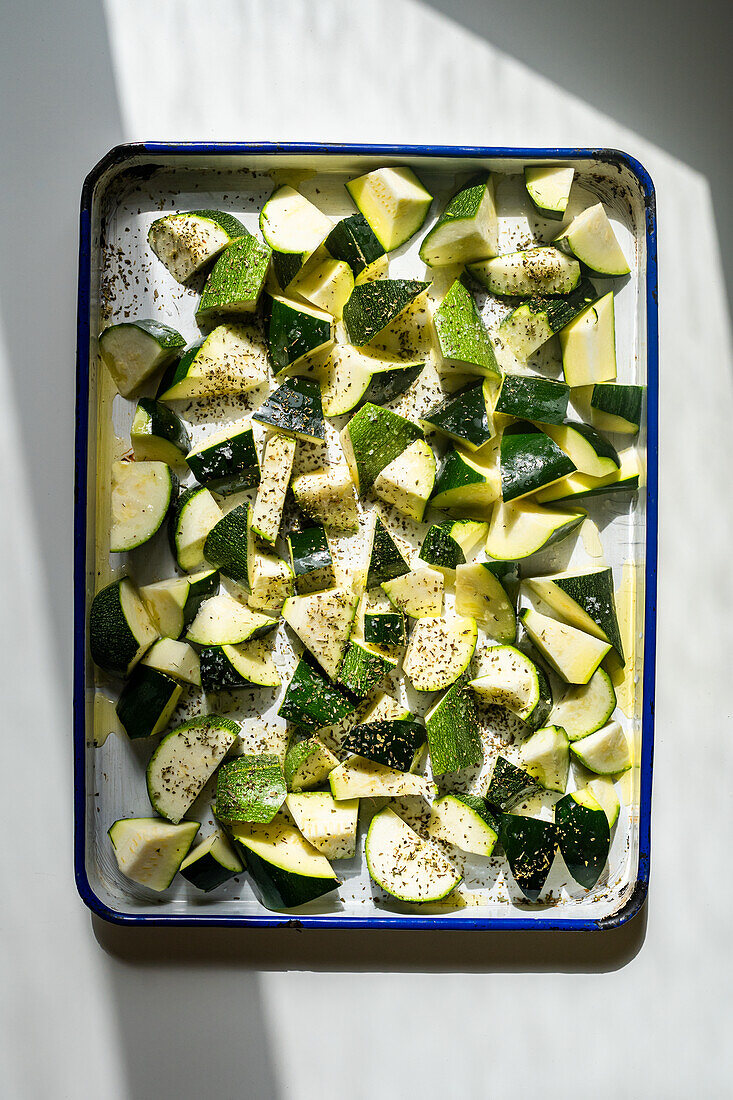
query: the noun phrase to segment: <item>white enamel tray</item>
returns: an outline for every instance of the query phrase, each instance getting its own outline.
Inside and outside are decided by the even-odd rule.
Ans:
[[[655,637],[657,345],[655,208],[653,187],[644,168],[627,155],[608,150],[506,149],[296,145],[140,145],[117,147],[88,175],[82,196],[79,298],[75,611],[75,737],[76,873],[80,895],[93,911],[113,922],[269,925],[293,921],[317,927],[392,927],[604,929],[627,921],[642,905],[648,884]],[[463,870],[464,881],[452,899],[428,909],[395,904],[370,883],[363,856],[363,838],[373,807],[363,804],[357,857],[335,863],[342,884],[339,891],[293,912],[271,913],[258,904],[245,874],[206,896],[178,876],[169,890],[157,895],[119,874],[106,832],[117,817],[151,815],[143,772],[153,747],[112,731],[113,700],[119,687],[92,666],[86,640],[87,609],[96,589],[126,571],[140,584],[174,575],[176,569],[163,534],[151,548],[128,556],[107,553],[110,462],[127,451],[134,403],[119,397],[98,357],[97,334],[109,323],[132,317],[155,317],[194,339],[199,335],[194,318],[197,291],[177,284],[146,246],[147,228],[161,212],[212,207],[231,211],[256,233],[260,208],[276,182],[293,182],[333,219],[354,212],[343,181],[373,168],[392,163],[412,166],[435,197],[428,226],[460,183],[480,169],[497,171],[502,251],[552,240],[561,226],[531,213],[520,173],[526,162],[573,163],[576,172],[568,218],[593,201],[604,201],[632,270],[629,279],[593,282],[616,292],[618,379],[647,386],[644,421],[636,444],[646,465],[645,485],[638,494],[617,494],[587,502],[589,518],[578,535],[523,563],[524,575],[592,564],[612,565],[628,659],[617,687],[620,719],[634,748],[634,767],[615,785],[623,803],[606,870],[592,892],[576,887],[558,855],[539,905],[525,902],[500,855],[488,861],[450,852]],[[207,700],[185,692],[174,723],[208,708],[242,720],[244,746],[285,745],[285,727],[276,713],[283,689],[242,691]],[[267,390],[259,390],[232,401],[179,407],[195,439],[257,407]],[[416,349],[428,354],[429,364],[416,385],[390,407],[416,417],[433,405],[440,392],[427,330],[416,337]],[[487,763],[470,776],[471,789],[480,790],[497,750],[513,743],[511,724],[498,708],[485,718]],[[425,269],[417,254],[422,234],[390,256],[390,276],[422,278]],[[337,540],[337,567],[347,579],[360,564],[361,536]],[[389,512],[389,525],[413,558],[427,524],[409,527]],[[282,623],[278,630],[277,651],[284,685],[296,659]],[[206,790],[187,816],[203,822],[198,840],[214,827]],[[554,339],[531,362],[554,377],[560,370]],[[482,311],[491,328],[509,309],[487,300]],[[321,465],[322,451],[300,447],[301,468]],[[426,812],[413,798],[400,807],[407,817]],[[327,449],[334,456],[341,418],[330,428]],[[409,693],[410,708],[424,714],[427,700]],[[531,809],[550,816],[552,799]],[[619,448],[629,446],[629,438],[612,438]],[[447,288],[438,279],[436,295]]]

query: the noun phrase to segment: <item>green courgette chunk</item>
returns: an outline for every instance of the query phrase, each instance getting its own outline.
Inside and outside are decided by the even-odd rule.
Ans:
[[[261,243],[253,236],[249,234],[232,242],[217,259],[208,277],[200,299],[196,315],[197,323],[206,322],[216,314],[251,314],[255,312],[265,281],[272,253],[269,247]]]
[[[148,242],[152,250],[178,282],[184,283],[199,272],[231,242],[250,235],[241,222],[227,212],[211,210],[197,210],[167,215],[154,221],[148,233]]]
[[[252,415],[254,420],[278,429],[281,433],[291,435],[298,439],[317,441],[325,439],[325,424],[321,400],[320,386],[314,379],[302,377],[294,377],[285,380]]]
[[[182,822],[178,824],[171,824],[156,818],[131,818],[115,821],[108,831],[119,869],[127,878],[157,892],[165,891],[171,884],[193,842],[199,827],[199,822]]]
[[[275,754],[239,755],[220,766],[217,773],[217,784],[214,811],[217,818],[227,824],[250,822],[269,823],[275,816],[285,800],[287,792],[281,763]]]
[[[465,264],[485,259],[496,255],[498,251],[498,224],[493,176],[471,181],[454,196],[434,226],[426,236],[420,248],[420,257],[426,265],[436,267],[459,263]]]
[[[434,705],[425,716],[425,722],[428,745],[433,775],[440,775],[480,764],[483,758],[483,750],[480,726],[473,696],[467,685],[462,683],[453,685]]]
[[[180,355],[186,344],[184,337],[174,329],[154,320],[138,320],[111,325],[99,336],[99,348],[102,359],[109,370],[120,394],[124,397],[128,397],[141,387],[143,383],[155,373],[164,368]]]
[[[388,719],[363,723],[353,727],[343,739],[342,748],[348,752],[402,772],[412,771],[417,756],[426,739],[425,727],[418,722],[411,720]]]
[[[510,814],[502,814],[500,821],[500,840],[514,878],[521,891],[529,901],[534,902],[538,900],[551,869],[555,854],[557,841],[555,824],[540,819]]]
[[[585,790],[570,793],[557,802],[554,809],[559,849],[571,875],[578,883],[587,889],[593,889],[603,870],[610,850],[610,830],[606,814],[590,791]]]
[[[239,724],[229,719],[212,715],[198,717],[184,723],[166,735],[159,744],[149,762],[146,773],[148,793],[152,805],[158,814],[175,824],[182,819],[237,739],[240,729]]]
[[[180,867],[180,874],[199,890],[209,892],[221,886],[243,870],[242,863],[237,857],[224,834],[220,829],[208,836],[187,855]]]
[[[248,823],[231,826],[231,834],[244,853],[246,866],[251,883],[261,903],[267,908],[273,910],[294,908],[319,898],[337,889],[340,884],[327,859],[304,838],[296,827],[279,814],[268,824]]]
[[[423,225],[432,202],[432,196],[425,188],[412,170],[406,167],[379,168],[351,181],[345,185],[355,204],[366,220],[385,251],[390,252],[407,242]]]
[[[426,841],[389,808],[385,808],[373,817],[367,836],[365,852],[369,873],[373,880],[390,895],[404,902],[420,903],[437,901],[447,896],[461,881],[461,876],[432,841]]]

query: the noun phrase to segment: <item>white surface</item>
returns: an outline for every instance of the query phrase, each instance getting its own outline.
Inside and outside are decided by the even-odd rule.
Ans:
[[[605,1098],[724,1096],[730,1088],[731,1054],[725,1019],[730,985],[730,672],[733,526],[728,472],[733,458],[730,331],[708,186],[705,179],[413,0],[375,0],[370,4],[212,1],[202,24],[200,4],[109,0],[106,9],[115,60],[110,72],[105,19],[93,0],[59,5],[37,2],[16,6],[2,39],[3,261],[0,277],[0,401],[9,414],[0,447],[12,528],[2,545],[5,777],[2,1020],[0,1058],[4,1094],[14,1099],[252,1098],[497,1096],[523,1082],[537,1083],[546,1098],[565,1096],[569,1081]],[[661,234],[662,532],[652,881],[647,924],[599,937],[271,934],[122,933],[91,922],[73,891],[71,876],[70,748],[71,464],[76,206],[81,179],[94,160],[116,141],[147,136],[618,145],[641,158],[657,183]]]

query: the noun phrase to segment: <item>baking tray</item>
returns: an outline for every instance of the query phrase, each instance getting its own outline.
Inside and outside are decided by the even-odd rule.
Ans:
[[[105,920],[129,925],[299,926],[325,928],[603,930],[629,920],[642,907],[649,881],[656,608],[658,363],[656,210],[653,183],[643,166],[628,154],[609,149],[523,148],[252,143],[139,143],[115,147],[90,171],[81,193],[75,466],[74,719],[75,874],[79,893],[88,907]],[[527,200],[520,200],[522,166],[543,161],[573,164],[582,207],[595,195],[606,203],[628,256],[634,256],[630,278],[616,281],[619,380],[647,385],[644,420],[637,443],[646,464],[646,485],[628,504],[608,500],[590,511],[602,532],[603,550],[618,585],[625,562],[623,596],[629,611],[634,648],[623,721],[634,748],[634,766],[621,785],[624,803],[606,873],[591,893],[574,889],[558,857],[547,884],[548,904],[528,905],[501,872],[501,858],[478,870],[467,862],[464,888],[457,904],[423,909],[392,904],[371,887],[360,857],[338,865],[343,889],[295,912],[269,913],[255,899],[244,875],[211,895],[201,895],[180,878],[161,896],[130,882],[118,873],[105,831],[117,817],[149,814],[143,775],[148,750],[112,734],[100,746],[99,698],[106,690],[89,657],[86,634],[89,600],[113,571],[98,537],[97,516],[104,513],[108,460],[125,446],[119,439],[129,427],[130,407],[116,397],[98,356],[97,335],[108,321],[129,316],[155,316],[194,337],[192,293],[174,284],[145,247],[146,226],[162,211],[218,206],[236,213],[251,229],[274,180],[296,179],[327,213],[338,216],[351,211],[340,184],[343,179],[386,164],[412,165],[440,202],[476,170],[494,169],[503,175],[498,200],[508,231],[501,251],[529,242],[528,230],[550,240],[557,227],[527,215]],[[396,253],[390,271],[398,277],[416,271],[413,246]],[[536,571],[564,567],[550,554]],[[171,559],[159,576],[172,574]],[[587,543],[579,559],[595,551]],[[255,695],[247,713],[257,714]]]

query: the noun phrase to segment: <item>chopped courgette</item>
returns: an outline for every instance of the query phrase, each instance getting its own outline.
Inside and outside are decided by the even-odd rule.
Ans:
[[[385,251],[389,252],[399,247],[412,237],[423,225],[432,201],[432,196],[424,187],[413,171],[407,167],[388,167],[374,170],[347,183],[346,188],[358,209],[362,214]]]
[[[286,799],[287,792],[281,764],[277,756],[273,754],[254,755],[241,755],[223,763],[218,769],[214,811],[217,818],[228,825],[249,822],[270,823]]]

